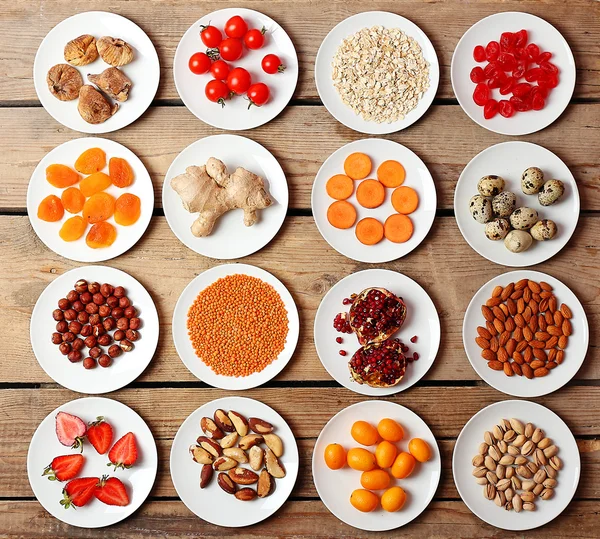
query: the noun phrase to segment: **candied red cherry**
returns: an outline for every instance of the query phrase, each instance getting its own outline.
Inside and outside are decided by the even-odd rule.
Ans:
[[[515,85],[512,91],[513,95],[519,97],[523,97],[527,96],[530,92],[532,87],[533,86],[528,83],[520,83],[516,85]]]
[[[489,78],[501,70],[501,67],[498,61],[493,61],[489,63],[488,63],[484,69],[484,73],[487,78]]]
[[[500,73],[497,73],[490,78],[487,84],[488,84],[489,89],[497,89],[501,87],[504,84],[505,80],[501,75]]]
[[[527,58],[527,54],[525,50],[525,48],[519,47],[521,48],[516,48],[513,53],[514,56],[516,60],[519,60]]]
[[[471,81],[475,83],[483,82],[487,79],[486,78],[484,71],[481,67],[477,66],[472,69],[470,73],[470,77]]]
[[[486,55],[484,47],[480,45],[478,45],[474,48],[473,53],[473,57],[476,62],[484,62],[486,59]]]
[[[501,100],[498,105],[498,110],[501,115],[506,118],[511,118],[514,114],[515,110],[512,104],[507,100]]]
[[[547,76],[542,76],[537,80],[539,87],[547,89],[551,89],[556,87],[558,84],[558,77],[554,75],[545,75]]]
[[[504,32],[501,34],[499,46],[502,51],[510,51],[514,49],[515,43],[515,35],[511,32]]]
[[[484,118],[486,119],[490,119],[494,117],[498,112],[498,103],[495,99],[491,99],[485,104],[484,109]]]
[[[512,54],[508,53],[501,53],[498,57],[498,61],[504,71],[512,71],[517,67],[517,62]]]
[[[523,99],[513,95],[509,100],[512,105],[517,112],[525,112],[529,110],[531,110],[531,105],[527,101]]]
[[[540,54],[536,60],[536,61],[538,64],[538,65],[544,62],[545,62],[549,61],[552,57],[552,53],[550,52],[544,52]]]
[[[518,48],[521,48],[526,46],[528,39],[528,34],[527,30],[523,29],[514,34],[514,46]]]
[[[534,43],[530,43],[525,49],[528,56],[531,60],[535,62],[538,58],[540,54],[540,50],[538,46]]]
[[[499,90],[501,95],[507,95],[511,93],[516,81],[514,77],[508,77],[506,81],[504,83],[500,88]]]
[[[484,83],[479,83],[476,87],[473,94],[473,99],[476,104],[480,106],[484,106],[489,99],[490,94],[488,86]]]
[[[549,90],[545,88],[541,88],[538,86],[533,86],[531,90],[530,95],[532,97],[538,94],[542,96],[545,100],[547,98],[549,91]]]
[[[537,94],[534,94],[531,100],[532,109],[536,111],[542,110],[545,106],[545,99],[539,93],[535,93]]]
[[[534,82],[538,80],[543,74],[543,71],[538,67],[527,70],[524,75],[526,81],[529,82]]]
[[[551,62],[545,61],[546,62],[541,62],[539,65],[540,69],[547,74],[555,75],[558,74],[558,68],[553,64]]]
[[[524,58],[525,59],[520,59],[517,61],[517,65],[515,69],[513,71],[513,76],[515,79],[519,79],[523,77],[525,73],[528,69],[529,63],[528,59]]]
[[[489,62],[497,60],[498,56],[500,52],[500,47],[499,43],[495,41],[490,41],[485,48],[486,58]]]

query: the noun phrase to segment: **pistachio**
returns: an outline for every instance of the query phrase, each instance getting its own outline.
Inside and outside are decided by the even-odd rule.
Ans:
[[[533,462],[528,462],[526,465],[526,466],[534,475],[538,470],[539,469],[538,466]]]
[[[509,479],[500,479],[496,485],[496,489],[499,491],[503,491],[510,487],[511,485],[511,480]]]
[[[503,419],[500,421],[500,425],[504,431],[510,430],[512,427],[510,421],[511,420]]]
[[[484,497],[489,500],[493,500],[495,498],[496,494],[496,489],[493,485],[489,484],[488,484],[483,488]]]
[[[484,434],[484,440],[487,445],[490,446],[494,445],[496,441],[492,433],[488,431],[487,430]]]
[[[506,454],[499,460],[499,464],[506,466],[509,466],[513,464],[515,460],[514,456],[509,454]]]
[[[527,423],[527,424],[525,427],[524,433],[527,438],[531,438],[534,432],[535,428],[533,424],[529,423]]]
[[[478,466],[472,471],[472,475],[475,477],[480,478],[486,475],[488,470],[483,466]]]
[[[495,439],[495,440],[499,441],[503,439],[504,433],[504,431],[497,425],[495,425],[492,430],[492,433]]]
[[[530,480],[527,480],[522,482],[522,489],[525,491],[533,491],[534,487],[535,489],[536,484],[534,481]]]
[[[511,418],[510,420],[510,424],[513,430],[519,435],[524,434],[525,428],[522,422],[515,418]]]
[[[541,449],[543,450],[552,445],[552,441],[547,437],[544,438],[538,442],[537,446]]]
[[[548,488],[550,489],[545,489],[541,492],[540,496],[543,500],[547,500],[553,497],[554,493],[554,489]]]
[[[506,502],[506,498],[503,492],[499,491],[497,491],[494,499],[494,503],[499,507],[503,507],[504,506]]]
[[[525,464],[529,461],[528,460],[527,458],[522,456],[523,455],[518,455],[520,456],[515,457],[515,461],[514,464],[519,465],[517,466]]]
[[[479,454],[483,456],[487,454],[490,446],[486,443],[484,442],[482,442],[479,446],[478,450]]]
[[[518,490],[520,490],[522,487],[522,483],[518,476],[516,475],[514,475],[511,479],[513,489]]]
[[[509,455],[515,456],[520,455],[520,449],[517,447],[513,445],[512,445],[510,446],[509,446],[507,451]]]
[[[513,498],[515,493],[513,489],[510,487],[504,491],[505,495],[506,498],[508,502],[512,501]]]
[[[513,429],[509,430],[504,434],[504,441],[508,442],[512,442],[517,436],[517,434]]]
[[[544,451],[544,455],[548,458],[554,457],[558,452],[558,448],[554,445],[550,445],[546,449],[542,450]]]
[[[558,483],[556,479],[549,478],[544,481],[543,482],[543,486],[546,488],[554,488],[556,487]]]
[[[539,496],[544,489],[545,488],[543,484],[538,484],[534,487],[533,492],[534,495]]]
[[[551,466],[546,465],[545,468],[544,468],[549,478],[555,479],[557,477],[558,473],[558,471]]]
[[[476,483],[480,485],[487,485],[488,483],[488,481],[486,477],[484,476],[475,479]]]
[[[521,448],[521,454],[524,456],[528,456],[532,454],[535,450],[535,444],[530,440],[529,439]]]
[[[488,482],[494,485],[496,485],[498,481],[498,479],[495,473],[495,472],[488,471],[485,476],[487,478]]]
[[[528,511],[535,511],[536,508],[534,503],[530,502],[527,502],[523,503],[523,510]]]
[[[509,467],[506,469],[505,476],[507,478],[511,480],[515,473],[515,469],[513,467]]]
[[[500,464],[498,464],[495,471],[496,474],[499,479],[504,479],[505,477],[506,471],[506,467]]]
[[[499,450],[494,446],[493,446],[489,448],[488,456],[492,458],[495,462],[499,461],[502,455],[501,455]],[[487,456],[486,459],[488,458]]]
[[[531,437],[532,441],[537,444],[538,443],[545,437],[544,432],[544,431],[537,427]]]
[[[497,447],[501,454],[505,454],[507,452],[508,448],[508,444],[504,441],[500,441],[497,443]]]
[[[542,450],[538,447],[535,451],[534,456],[534,460],[538,466],[542,466],[547,464],[547,460]]]
[[[483,455],[479,454],[478,454],[474,456],[472,460],[472,464],[474,467],[478,467],[484,464],[484,459]]]
[[[561,459],[557,456],[554,456],[549,459],[549,463],[551,467],[555,470],[560,470],[562,467],[562,463]]]
[[[522,492],[520,495],[521,498],[523,502],[532,502],[535,500],[536,496],[533,492]]]
[[[535,474],[533,479],[535,483],[539,484],[544,482],[547,478],[547,474],[544,469],[539,469]]]
[[[517,474],[523,478],[526,479],[530,479],[533,477],[533,473],[525,466],[521,465],[517,467]]]
[[[486,456],[484,460],[484,464],[488,470],[493,471],[495,471],[496,467],[496,462],[493,458],[488,455],[489,456]]]
[[[518,435],[512,442],[513,445],[520,448],[521,447],[527,442],[527,438],[526,436],[521,434],[522,435]]]
[[[512,503],[515,512],[520,513],[522,510],[523,503],[521,498],[519,494],[515,494],[515,496],[513,496]]]

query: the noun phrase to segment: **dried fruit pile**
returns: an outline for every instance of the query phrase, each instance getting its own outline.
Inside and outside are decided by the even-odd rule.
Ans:
[[[280,437],[274,433],[274,426],[265,420],[254,417],[247,418],[234,410],[227,412],[217,408],[212,417],[203,417],[200,424],[204,433],[189,450],[193,461],[203,465],[200,476],[200,489],[207,488],[211,482],[214,472],[218,472],[217,483],[222,490],[233,495],[240,501],[248,501],[269,496],[274,491],[276,479],[284,478],[287,472],[279,459],[283,454],[283,443]],[[242,465],[249,464],[250,469]],[[249,487],[256,484],[256,488]]]
[[[115,287],[106,283],[101,285],[96,282],[89,283],[83,278],[75,283],[74,288],[63,298],[58,301],[58,308],[51,314],[56,322],[56,331],[52,335],[52,343],[58,346],[61,353],[73,363],[83,360],[84,369],[92,369],[99,365],[106,368],[112,364],[113,359],[125,352],[130,352],[134,347],[133,343],[141,337],[139,332],[142,322],[135,307],[127,296],[126,291],[122,286]],[[84,358],[84,351],[88,347],[88,356]]]
[[[473,101],[484,109],[484,119],[491,119],[499,113],[508,119],[518,112],[524,112],[532,110],[541,110],[545,107],[550,91],[559,84],[559,69],[550,61],[553,53],[541,51],[538,45],[532,42],[528,44],[528,31],[523,29],[515,33],[502,32],[499,42],[491,41],[484,47],[478,44],[473,51],[473,59],[478,63],[488,62],[484,67],[476,66],[471,71],[470,78],[476,85],[473,95]],[[498,89],[501,96],[513,95],[508,99],[497,100],[492,97],[493,89]]]
[[[545,376],[564,361],[569,337],[573,331],[571,321],[572,313],[569,307],[563,303],[559,306],[557,299],[548,283],[524,279],[515,283],[511,282],[504,287],[496,285],[491,297],[481,309],[487,325],[477,327],[478,337],[474,340],[482,350],[481,355],[493,370],[502,371],[508,376],[518,375],[531,379]]]
[[[553,498],[559,471],[564,464],[557,455],[559,449],[545,434],[542,430],[529,423],[525,424],[517,419],[513,418],[509,420],[503,419],[489,431],[485,432],[484,439],[472,461],[474,468],[472,473],[478,484],[482,485],[484,497],[510,512],[513,508],[517,514],[523,511],[536,511],[536,499],[547,500]]]
[[[405,479],[411,475],[419,463],[425,463],[431,459],[432,453],[429,443],[419,438],[412,438],[408,445],[408,452],[399,451],[397,445],[404,437],[404,428],[392,418],[385,418],[379,421],[377,428],[365,421],[355,421],[350,432],[354,440],[364,446],[376,446],[374,453],[361,447],[352,448],[348,452],[338,443],[329,444],[325,449],[324,458],[326,465],[333,470],[341,469],[347,464],[350,468],[362,472],[360,482],[363,488],[352,491],[350,502],[358,511],[369,512],[375,510],[380,502],[383,509],[388,512],[394,512],[402,509],[406,500],[406,493],[401,486],[391,486],[393,479]],[[374,491],[385,490],[380,498]]]

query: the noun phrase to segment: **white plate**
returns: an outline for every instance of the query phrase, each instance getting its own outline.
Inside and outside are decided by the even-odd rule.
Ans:
[[[73,391],[90,394],[106,393],[122,388],[137,378],[149,364],[156,350],[159,333],[159,323],[157,311],[151,296],[139,282],[127,273],[107,266],[85,266],[68,271],[57,278],[48,285],[38,299],[32,313],[30,327],[30,338],[34,353],[41,367],[57,383]],[[83,367],[82,362],[72,363],[60,353],[59,347],[51,343],[51,336],[56,330],[56,322],[51,315],[60,298],[64,298],[73,287],[76,281],[83,278],[90,282],[107,283],[125,288],[127,296],[138,311],[142,324],[140,328],[140,339],[134,343],[134,349],[114,359],[111,367],[103,368],[98,365],[95,369],[88,370]],[[83,352],[85,359],[87,347]]]
[[[474,514],[487,523],[501,529],[521,531],[537,528],[556,518],[567,506],[576,492],[581,471],[580,456],[576,441],[569,428],[560,417],[546,407],[532,402],[520,400],[509,400],[492,404],[481,410],[468,421],[457,439],[453,453],[452,465],[455,484],[463,501]],[[485,499],[482,493],[483,486],[477,484],[473,475],[472,457],[477,454],[479,445],[483,442],[484,432],[489,431],[502,419],[516,418],[525,423],[529,422],[545,431],[546,436],[552,439],[559,449],[558,455],[565,466],[559,471],[554,497],[547,501],[535,500],[536,510],[532,512],[524,511],[518,514],[513,511],[508,513],[503,507],[497,507],[493,501]]]
[[[285,30],[273,19],[255,10],[237,7],[222,9],[205,15],[189,28],[180,41],[176,51],[173,66],[173,71],[176,88],[186,107],[198,118],[213,127],[229,130],[243,130],[255,128],[270,121],[280,114],[293,96],[298,78],[298,61],[294,45]],[[266,28],[265,43],[261,49],[251,51],[244,46],[243,56],[235,62],[226,62],[232,67],[242,67],[248,70],[251,75],[253,83],[260,82],[267,84],[270,90],[270,100],[261,107],[252,106],[248,111],[248,101],[242,96],[228,100],[223,108],[218,104],[210,102],[205,96],[205,86],[213,78],[211,74],[195,75],[189,70],[188,63],[191,56],[197,52],[206,52],[207,48],[200,38],[200,26],[210,24],[218,27],[226,38],[223,28],[228,19],[236,15],[243,17],[250,29]],[[261,69],[261,60],[268,54],[275,54],[279,56],[286,68],[283,74],[269,75]]]
[[[152,433],[144,421],[134,410],[115,400],[98,397],[90,397],[73,400],[62,405],[45,417],[32,437],[27,458],[27,468],[30,485],[40,504],[55,518],[70,525],[85,528],[98,528],[112,525],[125,519],[137,510],[147,498],[155,481],[158,459],[156,445]],[[101,477],[106,474],[117,477],[124,483],[130,499],[129,505],[123,507],[106,505],[94,498],[83,507],[66,509],[58,503],[63,498],[62,491],[65,484],[57,481],[50,481],[42,475],[43,470],[56,456],[76,453],[77,451],[64,446],[58,441],[55,430],[55,417],[60,410],[77,416],[87,423],[95,420],[99,416],[103,416],[113,427],[113,443],[130,431],[135,434],[138,451],[138,461],[129,469],[113,471],[107,467],[108,455],[100,455],[86,440],[83,452],[85,463],[78,477]]]
[[[159,59],[153,44],[144,31],[129,19],[113,13],[98,11],[91,11],[77,14],[66,19],[53,28],[43,40],[36,54],[34,65],[34,81],[38,98],[48,113],[60,123],[71,129],[85,133],[107,133],[123,128],[138,119],[150,105],[157,91],[160,77]],[[83,120],[77,109],[78,99],[66,102],[61,101],[52,95],[48,88],[46,77],[50,68],[59,63],[66,63],[63,56],[65,44],[83,34],[91,34],[97,39],[106,36],[123,39],[134,48],[134,58],[132,62],[120,68],[131,80],[133,84],[128,100],[119,104],[119,109],[111,118],[100,124],[91,124]],[[87,79],[87,74],[98,74],[111,66],[98,57],[94,62],[82,67],[72,66],[79,71],[85,84],[91,84]]]
[[[312,458],[312,473],[316,489],[321,499],[326,506],[338,519],[356,528],[368,531],[385,531],[399,528],[407,524],[423,512],[432,500],[438,485],[441,473],[441,459],[436,439],[427,424],[416,414],[407,408],[389,401],[370,400],[357,403],[338,412],[323,428],[315,445]],[[354,508],[349,502],[352,491],[361,487],[360,482],[361,473],[346,466],[338,470],[329,469],[324,460],[324,451],[328,444],[337,443],[342,445],[346,451],[354,447],[361,447],[352,437],[350,433],[353,422],[360,420],[368,421],[375,427],[382,418],[391,418],[399,422],[404,429],[404,439],[395,445],[402,451],[408,451],[408,442],[413,438],[421,438],[428,443],[432,451],[432,457],[427,463],[418,463],[410,476],[401,480],[392,479],[391,486],[400,486],[406,491],[407,501],[402,509],[393,513],[386,512],[380,506],[372,513],[363,513]],[[382,491],[376,493],[381,496]]]
[[[439,349],[441,329],[437,309],[425,290],[413,280],[398,272],[381,269],[371,269],[354,273],[344,278],[331,288],[321,301],[315,317],[314,330],[315,347],[323,366],[336,381],[345,387],[360,394],[372,396],[384,396],[404,391],[420,380],[431,367]],[[408,356],[412,356],[414,351],[420,355],[419,359],[407,364],[406,373],[400,383],[395,386],[386,388],[374,388],[365,384],[361,385],[353,380],[348,368],[348,362],[360,346],[355,335],[338,333],[333,326],[333,320],[338,313],[349,310],[350,305],[343,305],[342,300],[371,287],[382,287],[403,298],[407,307],[407,317],[401,328],[393,335],[409,347]],[[418,341],[413,344],[409,340],[416,335]],[[338,344],[335,339],[341,335],[343,343]],[[346,356],[339,356],[340,349],[347,352]]]
[[[567,286],[557,279],[544,273],[527,270],[519,270],[499,275],[481,287],[473,297],[466,310],[463,325],[463,343],[471,365],[481,378],[494,388],[507,394],[519,397],[537,397],[556,391],[572,379],[581,367],[587,353],[589,341],[589,327],[584,309],[577,297]],[[571,320],[573,335],[569,340],[564,362],[553,370],[547,376],[530,380],[523,376],[506,376],[503,371],[495,371],[489,368],[486,361],[481,356],[481,350],[475,342],[478,326],[485,326],[485,320],[481,312],[481,308],[491,296],[493,289],[498,285],[504,286],[511,282],[515,282],[525,278],[538,282],[544,281],[551,285],[559,304],[565,303],[572,310],[573,316]]]
[[[371,11],[356,14],[340,22],[330,31],[323,41],[317,54],[315,65],[315,80],[318,93],[323,103],[333,117],[346,126],[358,132],[372,134],[387,134],[399,131],[408,127],[418,120],[427,110],[433,102],[439,83],[439,65],[435,49],[427,36],[419,27],[409,20],[397,14],[380,11]],[[430,86],[418,103],[417,107],[407,114],[405,118],[391,123],[378,123],[365,120],[346,105],[342,101],[333,84],[332,77],[332,62],[338,48],[344,39],[364,28],[369,28],[375,26],[381,26],[385,28],[398,28],[417,41],[422,50],[424,59],[429,62]]]
[[[222,527],[240,527],[255,524],[271,516],[285,503],[293,488],[298,474],[299,464],[299,455],[295,437],[286,422],[275,410],[259,401],[242,397],[225,397],[205,404],[192,413],[183,423],[174,438],[170,456],[170,467],[171,477],[177,493],[185,505],[199,517],[208,522]],[[243,502],[224,492],[218,485],[216,480],[218,473],[214,473],[212,480],[204,490],[199,487],[201,465],[193,461],[189,453],[189,449],[203,433],[200,427],[200,421],[204,416],[213,417],[214,411],[220,408],[226,411],[234,410],[247,417],[258,417],[272,424],[275,428],[274,432],[283,440],[284,452],[280,460],[286,471],[286,477],[275,480],[275,489],[272,494],[265,498],[257,498],[250,502]]]
[[[145,232],[151,219],[154,206],[154,191],[151,179],[143,163],[132,151],[120,144],[109,139],[87,137],[68,141],[50,151],[40,162],[32,174],[27,190],[27,209],[29,218],[33,228],[40,239],[47,247],[63,257],[80,262],[99,262],[117,257],[133,247]],[[106,152],[107,165],[103,171],[108,175],[108,163],[111,157],[120,157],[127,160],[134,172],[134,180],[131,186],[122,189],[112,185],[104,191],[117,198],[124,193],[132,193],[141,199],[141,214],[137,222],[129,226],[117,225],[113,217],[106,220],[117,228],[117,238],[110,247],[93,249],[86,245],[86,236],[90,229],[89,225],[81,239],[71,242],[64,242],[58,234],[63,223],[73,215],[65,210],[63,218],[56,222],[46,222],[37,217],[38,206],[43,199],[52,194],[60,198],[64,189],[53,187],[46,179],[46,167],[52,164],[64,164],[73,169],[76,160],[86,149],[98,147]]]
[[[203,138],[191,144],[176,157],[169,168],[164,182],[162,194],[165,216],[173,232],[187,247],[204,256],[219,259],[231,259],[244,257],[259,250],[270,242],[279,230],[286,216],[289,195],[286,177],[281,167],[273,155],[265,147],[250,139],[236,135],[223,134]],[[186,168],[193,165],[203,166],[210,157],[215,157],[223,161],[231,174],[238,167],[242,167],[262,177],[265,181],[265,186],[274,202],[271,206],[258,212],[258,222],[247,228],[243,222],[243,209],[229,210],[218,219],[211,234],[205,237],[197,237],[192,234],[191,227],[199,214],[191,214],[183,208],[180,196],[173,190],[170,184],[172,178],[185,172]]]
[[[473,121],[493,132],[508,135],[523,135],[533,133],[546,127],[555,121],[567,107],[574,91],[576,75],[575,61],[569,45],[557,29],[543,19],[531,14],[522,12],[504,12],[491,15],[474,24],[461,38],[454,52],[451,65],[451,79],[454,92],[462,108]],[[489,41],[499,41],[501,32],[516,32],[522,29],[528,30],[528,43],[535,42],[542,52],[548,51],[553,55],[551,61],[560,69],[558,86],[551,91],[544,107],[541,111],[530,111],[523,113],[517,113],[509,119],[497,114],[494,118],[487,120],[483,118],[483,108],[475,104],[472,97],[476,85],[470,80],[470,71],[476,66],[484,67],[488,62],[478,63],[473,59],[473,50],[476,45],[486,46]],[[511,96],[501,96],[498,89],[494,89],[491,94],[495,100],[506,99]]]
[[[323,238],[335,249],[344,256],[361,262],[380,263],[391,261],[403,257],[414,249],[424,240],[432,225],[435,217],[437,201],[435,184],[427,167],[417,155],[406,147],[390,140],[369,138],[349,143],[334,152],[323,164],[319,170],[313,184],[311,202],[315,222]],[[406,179],[402,185],[415,189],[419,197],[419,207],[409,216],[415,228],[412,236],[406,243],[393,243],[384,237],[378,244],[369,246],[361,243],[355,236],[355,227],[343,230],[334,227],[327,221],[327,209],[335,201],[327,194],[325,186],[330,177],[337,174],[344,174],[344,161],[353,152],[363,152],[371,158],[373,168],[368,178],[377,178],[377,167],[386,160],[397,160],[405,167]],[[357,211],[357,222],[366,217],[374,217],[383,224],[388,216],[397,213],[390,202],[394,188],[386,188],[386,198],[382,205],[374,209],[363,208],[356,200],[356,190],[361,181],[354,181],[354,194],[348,199]]]
[[[454,198],[454,208],[457,224],[464,238],[475,251],[492,262],[506,266],[517,267],[531,266],[545,261],[558,253],[569,241],[577,226],[580,210],[580,202],[578,189],[575,179],[565,163],[550,150],[532,143],[521,141],[498,143],[484,150],[473,158],[462,171],[456,186]],[[551,219],[557,224],[558,230],[557,234],[552,240],[541,242],[534,240],[532,245],[527,251],[520,253],[512,253],[504,245],[503,241],[491,241],[485,235],[485,225],[474,220],[469,211],[469,199],[478,193],[477,186],[479,179],[485,175],[499,175],[506,180],[505,190],[514,192],[517,197],[516,207],[531,207],[537,211],[540,219]],[[551,206],[542,206],[538,201],[537,195],[525,195],[521,189],[521,174],[529,167],[539,167],[544,173],[545,180],[558,179],[564,183],[565,191],[560,200]]]
[[[285,286],[276,277],[262,269],[248,264],[233,263],[213,267],[197,276],[184,290],[178,300],[174,310],[172,328],[174,343],[179,356],[188,369],[199,379],[212,386],[228,390],[242,390],[256,387],[265,383],[280,373],[292,357],[297,344],[299,333],[299,320],[298,313],[294,300]],[[236,274],[248,275],[259,279],[271,285],[279,295],[285,306],[288,316],[288,333],[284,349],[276,359],[261,371],[244,377],[231,377],[217,374],[197,356],[188,335],[187,324],[188,310],[200,292],[220,278]]]

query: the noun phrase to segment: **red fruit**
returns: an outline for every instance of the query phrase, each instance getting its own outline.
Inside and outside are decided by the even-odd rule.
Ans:
[[[223,60],[230,61],[235,61],[239,59],[242,55],[243,51],[243,46],[241,41],[242,40],[230,37],[225,39],[219,44],[218,49],[220,55]]]
[[[227,78],[227,85],[230,91],[238,95],[242,95],[247,91],[251,84],[251,77],[248,71],[245,68],[235,67],[229,74]]]
[[[531,110],[531,105],[525,100],[519,97],[513,95],[510,99],[510,103],[513,105],[514,109],[518,112],[524,112],[530,110]]]
[[[514,46],[518,48],[521,48],[526,46],[528,39],[528,34],[527,30],[523,29],[514,34],[515,41],[514,42]]]
[[[221,60],[217,60],[211,65],[210,71],[214,79],[221,81],[226,81],[228,75],[230,71],[230,67],[225,61]]]
[[[520,48],[515,48],[513,54],[516,60],[527,59],[527,54],[525,48],[519,47]]]
[[[558,84],[558,77],[555,75],[544,75],[546,76],[541,76],[537,81],[540,88],[550,89],[555,88]]]
[[[205,90],[205,95],[211,102],[218,103],[223,107],[225,106],[225,100],[229,98],[230,92],[227,84],[221,81],[217,80],[212,80],[207,83]]]
[[[205,74],[210,70],[211,66],[211,60],[207,54],[202,52],[198,52],[193,54],[190,58],[188,65],[191,72],[195,74]]]
[[[216,27],[211,25],[203,26],[202,24],[200,36],[202,41],[207,47],[212,48],[216,48],[221,43],[222,39],[222,34],[220,30]]]
[[[503,117],[508,118],[509,118],[514,115],[515,110],[514,109],[513,105],[507,100],[501,100],[499,103],[499,112]]]
[[[549,91],[549,90],[545,88],[541,88],[538,86],[533,86],[531,90],[530,95],[532,97],[538,94],[542,96],[545,100],[547,98]]]
[[[471,81],[475,83],[483,82],[487,79],[486,78],[484,71],[481,67],[477,66],[472,69],[470,73],[470,77]]]
[[[56,417],[56,429],[57,437],[60,443],[73,449],[79,449],[83,452],[83,439],[87,430],[86,424],[78,417],[65,412],[59,412]]]
[[[484,118],[486,119],[490,119],[495,116],[498,112],[498,103],[495,99],[491,99],[485,104],[484,109]]]
[[[66,484],[63,490],[63,499],[59,502],[66,510],[72,506],[81,507],[87,504],[94,496],[96,488],[99,482],[98,477],[88,477],[86,478],[80,478],[72,480]]]
[[[545,99],[538,93],[537,93],[533,95],[531,99],[532,109],[537,111],[543,109],[545,105]]]
[[[248,30],[248,26],[244,19],[240,16],[232,16],[226,23],[224,29],[227,36],[231,38],[235,38],[239,39],[243,38]]]
[[[548,61],[544,61],[539,64],[540,68],[544,73],[554,75],[558,74],[558,69],[555,65]]]
[[[514,86],[516,81],[515,82],[516,77],[508,77],[504,84],[500,87],[500,91],[499,89],[501,95],[508,95],[512,90]]]
[[[80,454],[76,454],[72,455],[64,455],[55,457],[50,464],[44,469],[43,476],[48,476],[48,479],[52,481],[67,481],[77,476],[84,463],[84,457]]]
[[[484,69],[484,74],[489,78],[500,71],[502,69],[501,68],[500,64],[496,61],[491,61]]]
[[[530,92],[532,87],[532,85],[528,83],[520,83],[516,85],[515,85],[512,91],[513,95],[519,97],[523,97],[527,96]]]
[[[496,89],[501,87],[506,82],[507,78],[503,73],[499,72],[498,72],[489,79],[488,84],[488,88],[491,89]]]
[[[534,43],[532,43],[526,46],[526,52],[528,56],[531,60],[535,62],[538,58],[540,54],[540,50],[538,46]]]
[[[244,36],[244,43],[248,49],[253,50],[259,49],[263,46],[265,39],[264,35],[266,31],[265,26],[260,30],[256,29],[252,29],[247,32]]]
[[[502,32],[500,39],[500,49],[503,51],[513,51],[515,44],[515,35],[511,32]]]
[[[543,71],[538,67],[539,68],[533,68],[526,71],[524,75],[526,81],[528,82],[532,82],[536,81],[543,75]]]
[[[128,432],[114,444],[108,455],[110,462],[109,466],[113,464],[115,471],[119,468],[123,468],[123,469],[131,467],[136,462],[138,455],[135,436],[132,432]]]
[[[486,60],[486,56],[484,47],[480,45],[478,45],[474,48],[473,53],[473,57],[475,61],[480,62],[480,63],[485,61]]]
[[[536,60],[537,63],[539,64],[549,61],[552,56],[552,53],[548,52],[543,52],[545,53],[541,53]]]
[[[107,505],[118,506],[127,506],[129,503],[129,498],[125,486],[118,478],[114,477],[103,476],[94,493],[96,498]]]
[[[500,52],[500,47],[499,43],[495,41],[490,41],[492,42],[489,42],[485,49],[486,57],[487,61],[496,61]]]
[[[274,54],[267,54],[263,59],[261,63],[261,67],[265,73],[270,74],[283,73],[286,67],[278,56]]]
[[[519,78],[523,77],[528,68],[529,63],[527,59],[525,58],[517,61],[517,66],[513,71],[513,77],[518,80]]]
[[[399,383],[402,379],[406,370],[406,359],[402,352],[402,345],[398,339],[389,339],[382,342],[370,344],[359,349],[352,357],[349,362],[349,369],[354,379],[360,384],[366,384],[372,387],[390,387]]]
[[[333,326],[338,332],[350,334],[354,332],[353,331],[349,323],[348,314],[344,312],[345,313],[338,313],[335,317],[333,322]]]
[[[270,95],[270,91],[267,85],[263,83],[256,83],[249,87],[247,94],[250,103],[248,109],[253,105],[260,107],[265,104],[269,99]]]
[[[97,421],[90,423],[88,427],[87,434],[88,441],[89,441],[99,454],[105,454],[110,447],[113,439],[113,431],[112,427],[109,423],[105,422],[103,417],[97,417]]]
[[[480,106],[484,106],[489,99],[490,92],[488,86],[484,83],[479,83],[476,87],[473,94],[473,99],[476,104]]]
[[[498,61],[504,71],[513,71],[517,67],[517,63],[514,56],[509,53],[501,53],[498,57]]]

